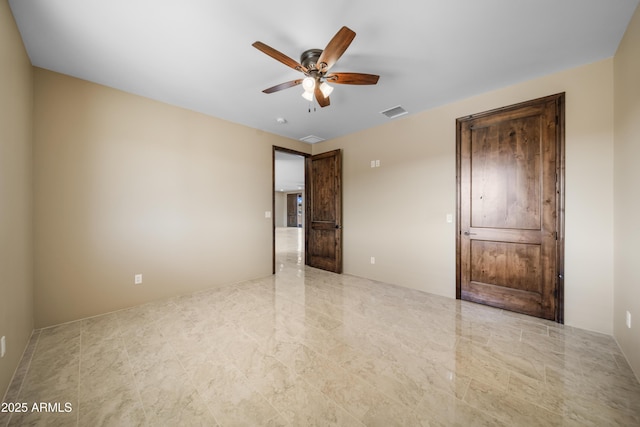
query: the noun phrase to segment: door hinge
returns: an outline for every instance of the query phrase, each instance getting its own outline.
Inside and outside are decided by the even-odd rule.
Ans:
[[[556,230],[555,235],[555,239],[557,242],[558,238],[558,233]]]
[[[559,117],[557,114],[555,117],[555,124],[558,125],[559,125]]]

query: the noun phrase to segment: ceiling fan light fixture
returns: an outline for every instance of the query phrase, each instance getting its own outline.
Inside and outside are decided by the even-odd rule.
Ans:
[[[302,96],[309,101],[317,100],[320,107],[326,107],[330,105],[329,96],[333,89],[326,81],[342,84],[353,85],[376,85],[380,76],[369,74],[346,72],[327,74],[329,70],[343,54],[352,42],[356,34],[353,30],[343,26],[328,43],[324,50],[318,49],[308,49],[303,52],[299,62],[271,47],[259,41],[254,42],[252,46],[281,63],[305,75],[305,78],[298,79],[283,83],[263,90],[264,93],[272,93],[299,85],[303,86],[304,92]],[[308,110],[311,112],[311,105]]]
[[[323,82],[320,86],[320,89],[325,98],[329,97],[329,95],[333,92],[334,88],[326,83],[327,82]]]
[[[313,92],[313,91],[315,87],[315,79],[312,77],[307,77],[303,79],[302,83],[303,89],[304,87],[305,92]]]

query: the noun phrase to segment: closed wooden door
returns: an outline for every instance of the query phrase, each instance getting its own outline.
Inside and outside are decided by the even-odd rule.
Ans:
[[[298,194],[287,194],[287,227],[298,227]]]
[[[307,158],[305,170],[306,200],[307,205],[306,214],[305,238],[306,265],[338,273],[342,273],[342,206],[341,163],[341,150],[336,150]]]
[[[563,206],[564,194],[563,93],[510,107],[457,119],[458,199],[458,235],[457,239],[458,298],[498,307],[517,312],[562,322]]]

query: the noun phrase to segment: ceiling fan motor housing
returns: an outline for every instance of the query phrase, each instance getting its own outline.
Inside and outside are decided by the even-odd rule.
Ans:
[[[318,71],[317,62],[319,58],[323,51],[324,50],[318,49],[311,49],[304,51],[301,55],[300,62],[306,69],[310,71],[314,70]]]

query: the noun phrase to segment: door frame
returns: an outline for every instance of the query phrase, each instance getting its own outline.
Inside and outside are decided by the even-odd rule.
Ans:
[[[461,132],[462,122],[523,107],[535,103],[555,101],[556,105],[556,188],[556,205],[557,209],[556,222],[557,237],[556,242],[556,287],[555,291],[556,307],[554,320],[558,323],[564,324],[564,258],[565,236],[565,92],[539,98],[462,117],[456,119],[456,299],[461,299],[461,278],[462,274],[461,263],[461,152],[462,145]]]
[[[311,154],[273,145],[272,150],[272,216],[272,274],[276,274],[276,227],[275,223],[276,219],[275,215],[276,193],[275,184],[276,162],[275,164],[276,151],[297,155],[298,155],[304,158],[305,166],[306,169],[306,160],[311,156]],[[306,246],[306,232],[305,234],[305,248]],[[305,192],[306,190],[307,183],[305,182]],[[306,182],[306,175],[305,180]]]

